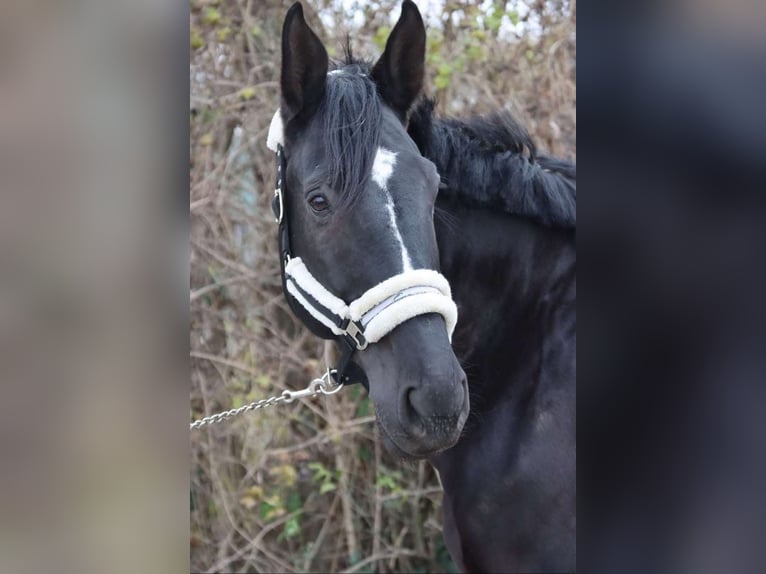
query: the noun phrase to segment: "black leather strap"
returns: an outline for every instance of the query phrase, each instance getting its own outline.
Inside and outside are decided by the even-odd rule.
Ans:
[[[369,389],[368,381],[365,373],[356,363],[352,361],[353,355],[356,349],[350,342],[342,338],[339,339],[340,353],[340,357],[333,373],[337,384],[339,382],[345,385],[350,385],[358,383],[362,384],[367,389]]]

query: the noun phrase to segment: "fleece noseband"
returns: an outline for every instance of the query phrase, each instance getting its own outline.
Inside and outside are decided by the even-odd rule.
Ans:
[[[366,385],[366,377],[361,369],[351,360],[355,351],[361,351],[380,340],[400,324],[414,317],[429,313],[438,313],[444,317],[450,340],[457,321],[457,308],[452,298],[448,281],[438,271],[427,269],[406,270],[385,280],[369,289],[358,298],[348,303],[330,292],[311,274],[304,261],[292,252],[290,239],[288,209],[285,187],[286,162],[283,146],[283,132],[279,109],[270,125],[267,146],[276,153],[277,171],[275,190],[272,206],[279,230],[280,263],[283,291],[292,310],[313,333],[321,338],[337,340],[341,348],[341,356],[338,365],[331,372],[337,384],[347,384],[360,382]]]

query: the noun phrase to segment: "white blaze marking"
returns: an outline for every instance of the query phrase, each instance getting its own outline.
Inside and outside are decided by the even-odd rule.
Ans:
[[[400,246],[401,252],[403,271],[408,271],[413,269],[412,264],[407,250],[403,242],[403,239],[397,225],[394,204],[387,187],[387,183],[393,171],[396,161],[396,153],[381,147],[379,147],[374,160],[372,171],[372,178],[384,192],[386,195],[386,205],[389,216],[390,224],[394,231],[395,237]]]
[[[376,154],[372,170],[372,176],[375,182],[388,194],[387,182],[392,174],[396,161],[396,153],[390,151],[384,148],[379,147]]]

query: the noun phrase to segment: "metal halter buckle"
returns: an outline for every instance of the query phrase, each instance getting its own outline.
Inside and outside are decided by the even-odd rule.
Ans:
[[[362,327],[354,321],[348,320],[346,325],[343,326],[344,331],[347,336],[351,338],[354,343],[357,350],[363,350],[367,348],[368,342],[364,336],[364,332]]]
[[[277,224],[281,224],[284,214],[284,209],[283,198],[281,190],[278,187],[274,192],[274,199],[275,207],[278,206],[278,212],[274,208],[275,214],[275,219]]]

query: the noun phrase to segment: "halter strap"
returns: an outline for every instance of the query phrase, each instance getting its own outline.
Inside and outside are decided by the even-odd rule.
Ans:
[[[444,317],[450,339],[457,321],[457,309],[452,299],[449,285],[445,278],[435,271],[426,269],[409,270],[389,278],[368,290],[360,297],[348,304],[328,291],[310,272],[300,257],[291,258],[285,267],[287,290],[312,317],[324,325],[336,336],[349,337],[356,342],[356,348],[361,351],[369,344],[377,342],[397,326],[410,318],[427,313],[438,313]]]

